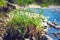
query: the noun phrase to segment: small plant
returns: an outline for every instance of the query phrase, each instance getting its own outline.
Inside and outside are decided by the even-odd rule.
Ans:
[[[10,13],[11,17],[8,23],[9,25],[10,26],[16,28],[17,28],[18,32],[19,30],[20,36],[21,34],[24,38],[26,36],[24,35],[28,35],[32,34],[32,36],[37,33],[40,32],[41,34],[43,30],[42,23],[42,19],[38,16],[40,16],[39,13],[37,18],[36,14],[28,12],[29,11],[22,11],[18,9],[19,10],[14,10],[14,11]],[[30,15],[34,14],[33,15],[33,16]]]

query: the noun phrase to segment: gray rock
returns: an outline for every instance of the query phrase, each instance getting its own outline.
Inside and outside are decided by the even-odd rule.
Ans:
[[[3,40],[2,36],[1,38],[0,36],[0,40]]]

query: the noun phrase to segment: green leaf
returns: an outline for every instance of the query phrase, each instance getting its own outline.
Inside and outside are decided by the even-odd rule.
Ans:
[[[18,31],[19,33],[23,33],[22,32],[19,28]]]

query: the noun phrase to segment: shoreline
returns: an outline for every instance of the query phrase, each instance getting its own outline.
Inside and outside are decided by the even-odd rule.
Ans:
[[[27,8],[37,8],[48,9],[53,9],[51,8],[56,9],[60,9],[60,6],[50,5],[47,7],[43,7],[39,5],[32,4],[24,7]]]

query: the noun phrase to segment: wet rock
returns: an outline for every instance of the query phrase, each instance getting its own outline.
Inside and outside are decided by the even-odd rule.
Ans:
[[[46,34],[42,34],[42,40],[53,40],[50,36]]]
[[[60,33],[53,33],[52,34],[56,36],[54,37],[60,37]]]

